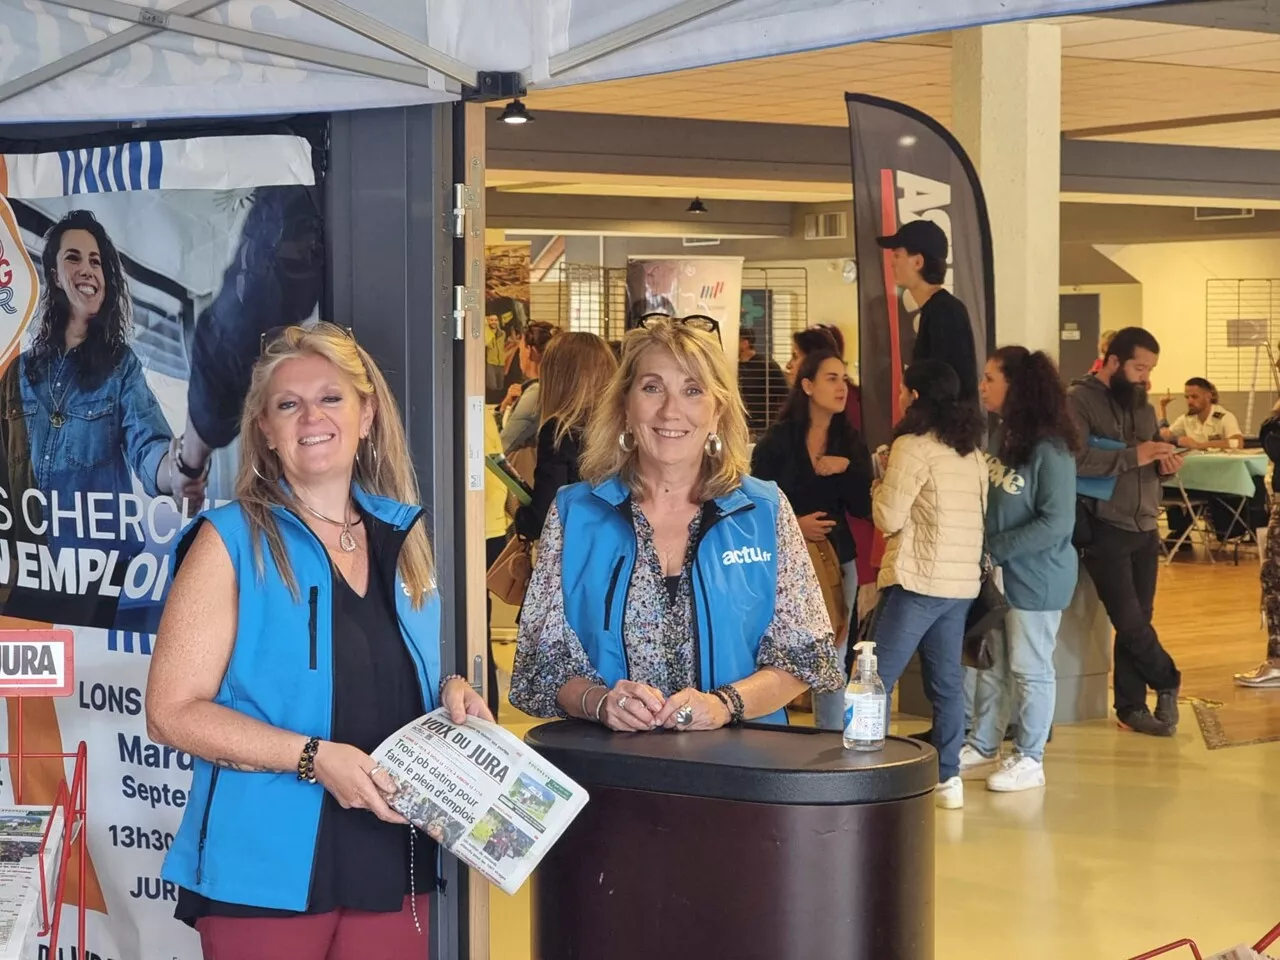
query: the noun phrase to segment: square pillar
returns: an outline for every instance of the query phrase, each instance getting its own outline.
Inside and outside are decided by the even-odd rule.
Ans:
[[[953,36],[952,63],[953,131],[977,167],[988,205],[993,237],[996,306],[997,345],[1019,344],[1058,356],[1059,305],[1061,118],[1061,28],[1043,23],[1008,23],[956,32]]]

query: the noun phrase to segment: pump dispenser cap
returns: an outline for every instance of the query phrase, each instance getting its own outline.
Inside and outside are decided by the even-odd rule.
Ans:
[[[858,662],[874,672],[877,662],[874,652],[876,645],[873,641],[860,641],[854,645],[854,650],[858,652]]]

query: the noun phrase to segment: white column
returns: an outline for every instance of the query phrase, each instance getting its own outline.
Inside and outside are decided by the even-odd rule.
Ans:
[[[1060,231],[1059,226],[1061,144],[1061,28],[1043,23],[1009,23],[957,32],[953,35],[952,64],[953,130],[977,167],[988,204],[993,237],[996,307],[997,345],[1020,344],[1058,356]]]

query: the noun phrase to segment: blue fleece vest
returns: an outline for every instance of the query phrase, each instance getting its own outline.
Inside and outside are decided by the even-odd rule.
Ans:
[[[692,584],[698,688],[706,692],[755,674],[758,648],[774,616],[777,587],[777,521],[780,497],[775,483],[745,477],[739,489],[716,500],[704,518],[693,564]],[[623,638],[624,609],[638,551],[626,485],[616,478],[594,486],[582,483],[562,488],[556,499],[563,530],[562,575],[566,620],[583,644],[590,661],[608,686],[630,675]],[[760,721],[786,724],[786,710],[779,710]]]
[[[218,531],[237,572],[238,618],[235,648],[214,701],[268,724],[296,733],[328,739],[331,731],[333,687],[332,615],[333,579],[329,558],[317,537],[289,510],[274,510],[300,593],[295,600],[263,542],[264,577],[257,576],[248,521],[236,502],[200,514]],[[183,820],[164,863],[162,877],[207,897],[226,902],[297,911],[307,908],[324,787],[299,781],[295,773],[253,773],[221,768],[197,757]],[[440,673],[440,607],[438,594],[431,593],[417,611],[397,574],[395,596],[400,630],[412,657],[427,710],[434,709]],[[419,520],[421,509],[354,489],[355,498],[365,512],[403,532]],[[194,523],[175,548],[175,570],[193,539],[199,523]]]

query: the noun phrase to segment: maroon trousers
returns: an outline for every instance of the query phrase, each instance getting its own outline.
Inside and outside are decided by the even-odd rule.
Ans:
[[[342,909],[322,914],[280,918],[203,917],[196,922],[205,960],[278,960],[286,957],[292,960],[425,960],[429,954],[429,894],[416,896],[420,933],[415,925],[409,896],[398,913],[372,913]]]

